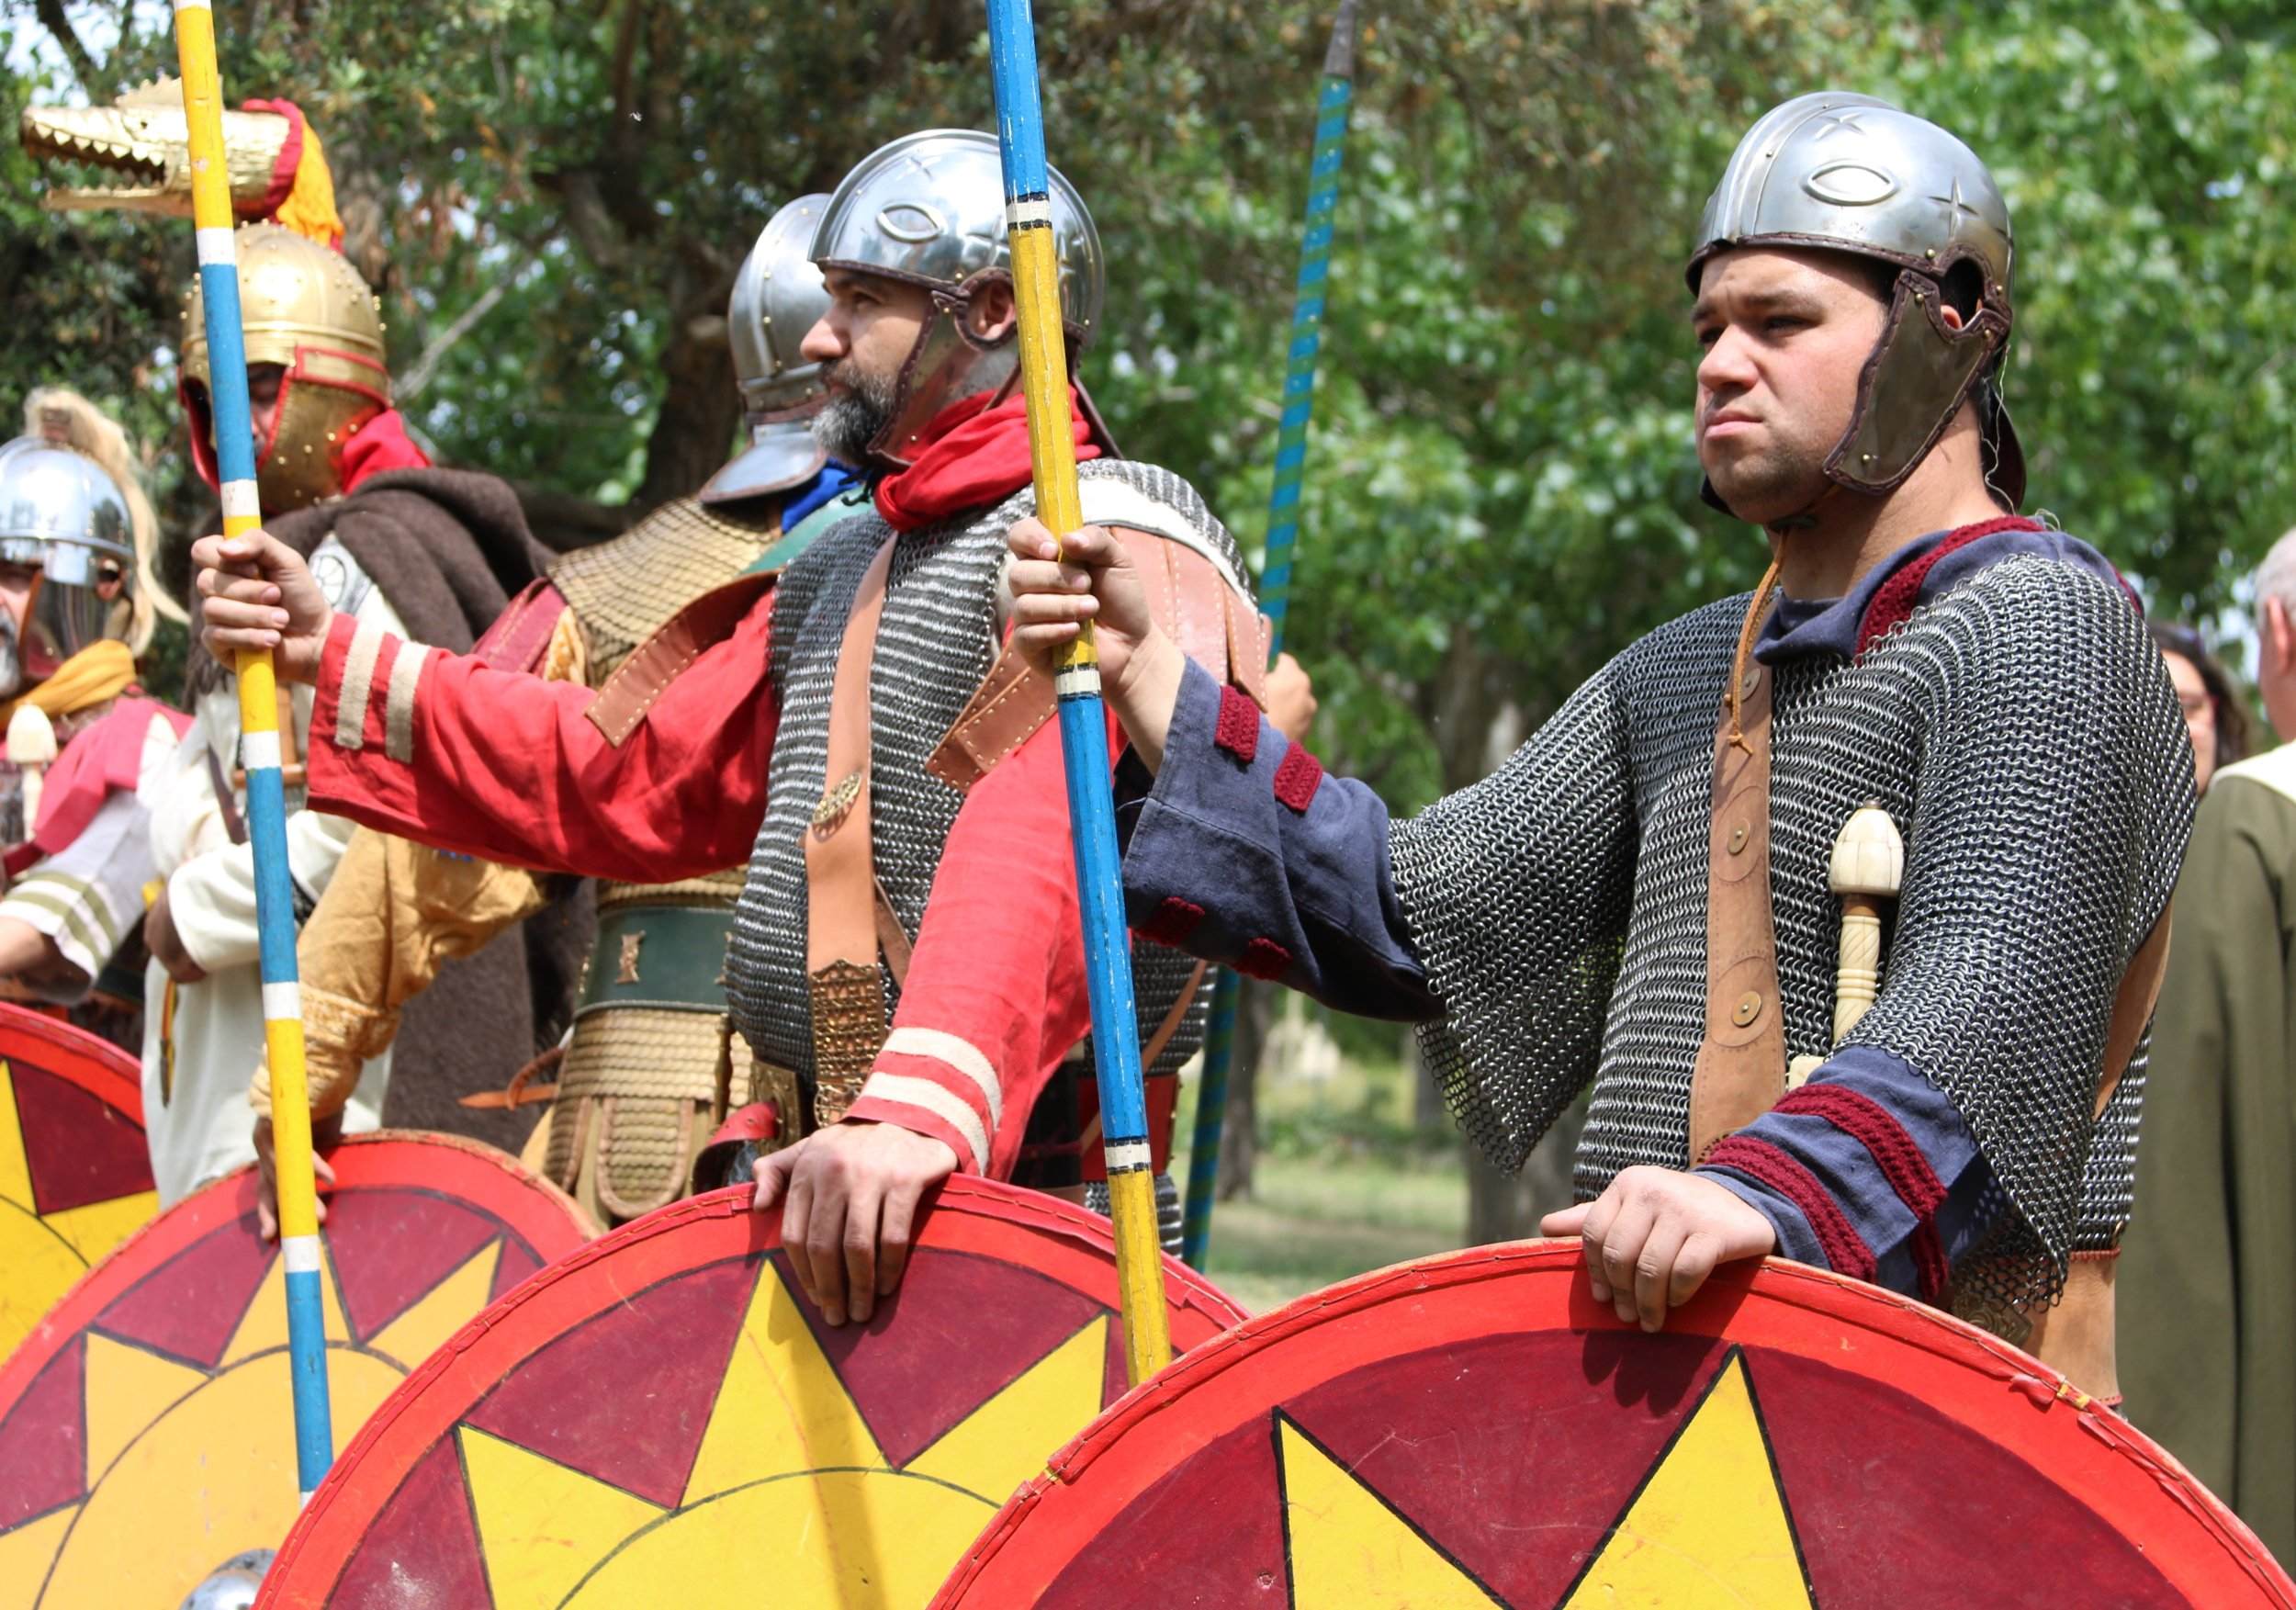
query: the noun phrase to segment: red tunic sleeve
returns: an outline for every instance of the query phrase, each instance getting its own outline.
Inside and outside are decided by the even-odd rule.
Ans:
[[[585,716],[594,696],[586,687],[490,669],[474,657],[445,654],[336,615],[323,653],[308,758],[310,802],[315,808],[447,850],[546,870],[637,883],[659,883],[704,873],[747,859],[762,818],[777,715],[768,668],[771,592],[752,605],[727,637],[701,652],[667,683],[617,748]]]
[[[1089,1016],[1058,725],[1048,722],[972,789],[949,837],[886,1043],[849,1117],[893,1123],[941,1140],[956,1152],[961,1171],[1010,1177],[1032,1106],[1064,1053],[1087,1031]],[[1111,720],[1111,751],[1122,741]]]

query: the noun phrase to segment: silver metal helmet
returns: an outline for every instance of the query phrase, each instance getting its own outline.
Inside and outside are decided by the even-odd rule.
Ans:
[[[65,445],[39,436],[24,436],[0,446],[0,562],[39,572],[24,619],[0,609],[0,692],[12,692],[51,673],[62,662],[104,636],[125,636],[138,564],[128,493],[97,461]]]
[[[818,473],[827,457],[805,422],[827,400],[818,364],[805,361],[800,349],[805,335],[829,305],[821,272],[811,259],[813,239],[829,197],[816,192],[781,207],[762,230],[737,275],[727,310],[731,351],[750,437],[749,445],[713,478],[699,495],[704,504],[731,502],[798,486]]]
[[[1010,274],[1001,162],[996,137],[978,130],[944,129],[916,132],[882,146],[850,171],[832,196],[813,242],[813,261],[820,266],[882,275],[931,290],[938,313],[922,331],[901,376],[892,422],[871,448],[876,456],[900,465],[924,424],[958,396],[974,352],[960,321],[965,302],[981,281]],[[1097,229],[1078,191],[1059,169],[1050,170],[1051,210],[1064,321],[1074,347],[1087,343],[1099,325],[1105,296],[1105,260]]]
[[[1823,467],[1829,479],[1852,490],[1881,495],[1901,484],[1936,443],[1964,401],[1975,396],[1983,430],[1986,479],[2012,510],[2022,501],[2023,456],[1995,383],[2010,335],[2013,245],[2009,208],[1984,162],[1952,132],[1874,96],[1828,90],[1795,97],[1769,111],[1740,141],[1704,212],[1686,276],[1694,295],[1707,261],[1727,249],[1759,246],[1847,252],[1897,268],[1887,321],[1863,373],[1852,421]],[[1961,329],[1948,330],[1939,310],[1949,302],[1963,313]]]
[[[179,1610],[246,1610],[253,1604],[276,1551],[261,1548],[236,1555],[200,1582],[184,1601]]]

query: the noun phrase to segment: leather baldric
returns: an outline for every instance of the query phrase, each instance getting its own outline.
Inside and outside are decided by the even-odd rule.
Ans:
[[[1745,670],[1735,722],[1726,699],[1716,738],[1710,826],[1705,1025],[1693,1078],[1690,1106],[1690,1158],[1698,1163],[1719,1140],[1759,1119],[1785,1093],[1787,1074],[1770,880],[1772,673],[1756,663]],[[2083,1391],[2110,1402],[2119,1396],[2113,1343],[2113,1269],[2117,1250],[2076,1253],[2058,1304],[2024,1315],[2032,1326],[2022,1344]],[[2091,1115],[2100,1119],[2151,1019],[2167,965],[2171,920],[2166,912],[2129,961],[2112,1003]]]
[[[804,848],[807,887],[807,964],[815,1057],[814,1117],[821,1126],[837,1121],[855,1099],[888,1032],[879,966],[880,897],[873,871],[870,802],[871,671],[895,545],[888,539],[865,570],[848,617],[835,670],[828,720],[825,792],[805,833]]]
[[[1716,737],[1712,782],[1707,917],[1707,982],[1705,1030],[1694,1072],[1689,1112],[1691,1161],[1697,1164],[1718,1141],[1758,1118],[1784,1094],[1787,1068],[1771,893],[1771,672],[1750,661],[1744,669],[1735,721],[1726,699]]]

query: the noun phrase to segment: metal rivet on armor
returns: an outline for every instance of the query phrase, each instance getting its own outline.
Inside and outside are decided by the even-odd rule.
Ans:
[[[1862,454],[1862,461],[1867,463],[1871,463],[1874,456],[1870,453]]]
[[[1751,697],[1759,685],[1761,672],[1758,667],[1749,667],[1740,683],[1740,698]]]
[[[1935,248],[1925,249],[1925,257],[1932,260],[1936,258],[1937,254]]]
[[[1742,853],[1750,837],[1748,825],[1740,823],[1731,829],[1728,841],[1728,852],[1733,855]]]
[[[1758,992],[1750,991],[1738,1002],[1732,1013],[1732,1019],[1735,1025],[1741,1028],[1750,1025],[1759,1018],[1764,1004],[1762,996]]]

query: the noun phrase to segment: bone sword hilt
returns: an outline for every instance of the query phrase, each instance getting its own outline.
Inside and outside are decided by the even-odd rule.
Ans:
[[[5,741],[6,759],[21,769],[21,797],[24,838],[28,840],[37,823],[45,768],[56,759],[59,748],[52,724],[45,712],[34,704],[19,704],[8,722]]]
[[[1902,886],[1904,845],[1893,818],[1876,804],[1869,804],[1852,814],[1837,839],[1829,863],[1829,886],[1843,902],[1837,976],[1833,1036],[1837,1043],[1848,1035],[1876,998],[1881,974],[1882,901],[1896,897]]]

